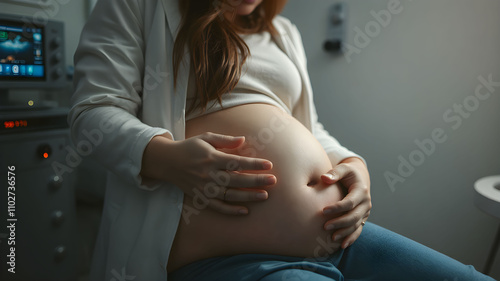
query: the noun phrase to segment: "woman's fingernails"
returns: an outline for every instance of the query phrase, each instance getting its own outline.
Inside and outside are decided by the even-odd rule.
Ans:
[[[341,237],[340,235],[337,235],[334,237],[334,241],[338,241]]]
[[[256,198],[260,200],[264,200],[268,198],[268,194],[265,192],[260,192],[262,193],[257,193],[256,196]]]
[[[327,173],[322,175],[332,180],[334,180],[334,176],[331,174]]]
[[[326,230],[333,230],[334,229],[334,225],[332,224],[330,224],[326,226]]]
[[[240,209],[238,212],[238,214],[243,215],[244,215],[248,214],[248,210],[244,209]]]
[[[266,184],[270,185],[275,183],[276,182],[276,178],[274,176],[270,176],[266,178]]]
[[[272,166],[272,162],[266,161],[263,163],[263,169],[272,169],[273,165]]]
[[[333,210],[331,209],[327,209],[323,210],[323,213],[326,215],[328,215],[333,213]]]

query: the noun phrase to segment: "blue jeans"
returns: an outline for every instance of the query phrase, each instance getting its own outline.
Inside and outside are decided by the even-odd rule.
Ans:
[[[169,274],[168,281],[237,281],[241,280],[248,281],[260,280],[265,281],[334,281],[353,280],[366,281],[370,280],[391,281],[493,281],[494,279],[476,271],[473,266],[463,264],[449,257],[416,242],[374,224],[367,222],[363,229],[362,233],[355,243],[345,250],[340,250],[328,257],[317,260],[294,257],[258,254],[244,254],[232,256],[211,258],[189,264]]]

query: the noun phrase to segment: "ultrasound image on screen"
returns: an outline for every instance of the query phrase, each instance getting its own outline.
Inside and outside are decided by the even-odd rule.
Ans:
[[[41,28],[29,27],[23,27],[20,23],[19,25],[3,23],[0,23],[0,79],[33,78],[44,78],[43,44],[42,35],[43,32]]]

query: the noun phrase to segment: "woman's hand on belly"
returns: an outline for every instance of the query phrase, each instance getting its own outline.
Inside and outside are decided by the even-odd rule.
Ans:
[[[193,202],[198,203],[200,208],[208,207],[218,212],[233,215],[244,215],[249,213],[247,207],[229,203],[259,201],[266,200],[268,196],[265,188],[276,183],[276,177],[271,174],[265,174],[265,171],[272,169],[272,163],[267,160],[223,153],[222,149],[234,149],[244,144],[245,138],[212,133],[205,133],[180,141],[168,140],[168,145],[164,146],[164,150],[158,152],[166,165],[161,168],[167,180],[177,186],[188,196],[193,198]],[[260,171],[259,174],[237,172],[242,170]]]
[[[322,179],[325,183],[330,184],[338,182],[344,185],[348,194],[344,199],[323,209],[326,216],[331,216],[324,226],[326,230],[335,230],[333,234],[333,238],[336,242],[342,240],[342,248],[346,248],[350,245],[360,236],[364,223],[368,218],[372,206],[370,192],[370,181],[368,171],[364,163],[358,158],[347,158],[331,170],[326,174],[322,175]],[[335,178],[331,177],[335,174]]]

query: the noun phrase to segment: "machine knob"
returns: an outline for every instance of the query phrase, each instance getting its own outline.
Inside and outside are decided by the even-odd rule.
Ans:
[[[53,77],[55,81],[56,80],[63,76],[63,72],[61,68],[57,68],[53,73]]]
[[[48,184],[50,189],[55,190],[56,190],[62,187],[63,182],[61,177],[57,176],[52,176],[54,177],[51,177]]]
[[[37,156],[41,158],[42,159],[47,159],[51,156],[52,150],[50,145],[48,144],[42,144],[38,146],[37,151]]]
[[[62,56],[61,52],[57,52],[54,56],[53,54],[52,61],[55,65],[56,64],[62,61]]]
[[[61,38],[62,37],[56,37],[52,40],[51,45],[51,47],[55,49],[59,47],[60,46],[62,41]]]
[[[61,261],[65,256],[67,251],[65,246],[61,245],[59,246],[57,246],[54,250],[54,260],[59,261]]]
[[[55,226],[59,226],[63,223],[65,219],[63,211],[57,210],[52,213],[51,218],[52,224]]]

